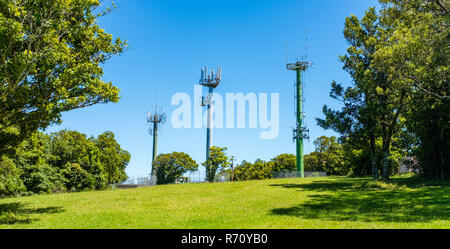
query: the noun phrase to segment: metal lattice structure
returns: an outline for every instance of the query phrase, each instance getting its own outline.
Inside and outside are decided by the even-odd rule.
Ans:
[[[202,105],[207,107],[207,130],[206,153],[206,161],[209,157],[209,152],[212,145],[212,136],[213,126],[212,122],[213,110],[213,95],[214,89],[218,87],[222,80],[221,75],[222,71],[219,66],[216,72],[214,70],[208,71],[208,68],[206,67],[201,69],[201,76],[199,84],[208,88],[209,92],[208,96],[202,97]]]
[[[166,120],[166,115],[163,111],[162,108],[158,109],[159,108],[155,106],[154,111],[152,112],[148,112],[147,115],[147,121],[150,126],[149,129],[149,134],[153,136],[153,149],[152,162],[152,166],[151,175],[154,176],[155,174],[153,163],[155,161],[157,154],[157,144],[158,132],[160,128],[161,127],[159,126],[164,124]]]

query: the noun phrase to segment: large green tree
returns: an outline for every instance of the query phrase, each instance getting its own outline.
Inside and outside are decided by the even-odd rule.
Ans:
[[[237,181],[260,180],[267,179],[271,179],[273,176],[274,161],[267,162],[260,159],[258,159],[253,163],[249,163],[251,162],[244,161],[239,165],[235,168],[235,178]]]
[[[22,194],[26,192],[31,193],[50,193],[99,189],[103,189],[109,184],[119,183],[126,178],[125,168],[128,164],[130,157],[129,153],[120,148],[112,132],[106,132],[96,137],[89,138],[85,135],[75,131],[65,130],[48,135],[38,131],[18,145],[13,154],[0,156],[0,196],[6,196]]]
[[[349,44],[346,55],[340,57],[344,64],[344,68],[351,76],[353,80],[353,86],[344,90],[342,85],[333,82],[331,96],[341,101],[344,105],[341,111],[334,111],[324,106],[325,120],[318,119],[319,125],[325,128],[331,128],[344,135],[342,139],[347,145],[352,144],[357,147],[367,147],[370,153],[373,178],[378,179],[379,173],[377,159],[376,141],[379,136],[382,142],[381,151],[382,174],[384,180],[388,180],[389,176],[392,171],[391,156],[392,142],[402,129],[403,125],[402,118],[409,95],[408,88],[403,82],[391,80],[386,73],[374,66],[374,57],[380,46],[390,36],[386,36],[386,27],[379,17],[374,8],[370,8],[360,20],[355,16],[348,17],[345,24],[344,35]],[[348,150],[354,150],[355,146],[351,146]]]
[[[180,152],[174,152],[169,154],[162,154],[157,157],[153,163],[153,166],[156,170],[157,184],[160,185],[166,184],[170,184],[174,183],[176,179],[180,177],[185,173],[192,171],[198,171],[198,165],[195,160],[194,160],[188,155],[184,153]]]
[[[296,156],[292,154],[282,154],[272,159],[271,162],[273,163],[273,167],[272,171],[275,172],[292,172],[297,170],[296,161]]]
[[[316,147],[315,152],[316,159],[317,158],[318,168],[330,175],[344,175],[348,174],[349,170],[347,166],[345,165],[344,160],[344,154],[342,146],[339,142],[335,136],[330,137],[323,136],[319,138],[313,142]]]
[[[226,154],[226,152],[227,148],[223,148],[214,146],[210,148],[210,154],[208,160],[201,164],[206,168],[206,180],[213,183],[217,172],[226,169],[231,165]]]
[[[373,8],[366,12],[365,17],[360,20],[354,15],[346,18],[344,35],[349,45],[346,55],[339,56],[344,65],[343,69],[349,73],[353,80],[353,85],[345,89],[342,84],[333,81],[330,96],[340,102],[343,106],[341,110],[335,111],[324,105],[323,111],[325,115],[325,119],[317,119],[319,125],[326,129],[332,129],[342,135],[341,138],[345,144],[347,151],[351,151],[358,147],[366,151],[370,154],[370,164],[374,178],[378,179],[379,173],[376,160],[376,150],[375,143],[378,132],[377,106],[375,100],[376,94],[373,81],[376,81],[375,74],[377,74],[370,69],[372,56],[375,50],[377,26],[377,16]]]
[[[66,191],[65,183],[67,179],[62,175],[59,167],[55,167],[51,164],[56,158],[52,153],[52,137],[41,132],[36,132],[29,138],[21,143],[17,148],[14,155],[12,156],[21,172],[20,176],[28,192],[37,193],[53,193]]]
[[[411,0],[407,1],[393,0],[379,0],[383,5],[380,20],[386,28],[382,31],[382,38],[374,55],[374,68],[384,72],[387,76],[389,81],[402,86],[409,94],[408,105],[405,106],[405,122],[409,132],[415,136],[418,142],[415,154],[419,160],[421,173],[428,177],[445,178],[450,177],[450,123],[450,85],[449,81],[450,75],[450,1],[442,0]]]
[[[106,173],[107,182],[110,184],[125,181],[127,177],[125,170],[131,158],[130,153],[122,149],[118,142],[116,141],[114,133],[108,131],[100,135],[96,138],[91,139],[99,150],[99,158],[100,162],[103,166]]]
[[[25,191],[26,189],[23,182],[20,178],[20,172],[14,163],[14,161],[4,155],[0,157],[0,198],[5,197],[19,195]]]
[[[99,0],[0,0],[0,153],[11,150],[22,141],[40,128],[44,128],[51,124],[60,122],[62,112],[93,105],[98,103],[115,102],[119,101],[119,89],[108,82],[102,80],[103,73],[102,66],[112,55],[121,54],[126,44],[119,39],[115,39],[98,25],[97,19],[109,12],[110,8],[102,8]]]

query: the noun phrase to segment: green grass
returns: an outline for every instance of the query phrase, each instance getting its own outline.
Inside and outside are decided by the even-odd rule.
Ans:
[[[33,196],[0,200],[0,228],[188,228],[192,229],[203,228],[259,229],[270,228],[444,228],[450,228],[450,182],[433,182],[410,178],[394,178],[390,184],[373,182],[365,178],[315,178],[313,179],[285,179],[231,183],[174,185],[134,189]]]

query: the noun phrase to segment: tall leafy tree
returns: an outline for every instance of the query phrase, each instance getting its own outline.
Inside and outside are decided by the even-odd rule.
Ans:
[[[62,112],[93,105],[98,103],[117,102],[119,98],[119,89],[108,82],[102,80],[103,73],[102,66],[111,56],[122,53],[126,44],[118,38],[114,40],[112,36],[104,31],[98,24],[97,19],[110,12],[110,7],[102,10],[100,0],[0,0],[0,114],[0,154],[11,149],[40,128],[44,128],[51,124],[60,122]]]
[[[76,173],[87,184],[82,184],[83,188],[82,189],[93,187],[97,189],[101,189],[105,188],[107,184],[107,180],[105,168],[100,159],[100,151],[92,141],[88,139],[86,135],[76,131],[65,130],[58,132],[51,135],[52,141],[52,154],[55,158],[49,163],[62,170],[68,175],[68,180],[71,180]],[[71,188],[72,188],[77,185],[72,185]]]
[[[198,165],[195,160],[194,160],[188,155],[184,153],[180,152],[174,152],[169,154],[162,154],[157,157],[153,163],[153,165],[156,170],[157,183],[158,185],[169,184],[174,183],[176,179],[180,177],[185,173],[192,171],[198,171]]]
[[[23,181],[27,191],[35,193],[49,193],[62,192],[67,190],[65,186],[66,179],[61,173],[59,168],[53,166],[50,162],[57,158],[52,155],[52,143],[51,136],[45,134],[41,132],[36,132],[28,139],[22,142],[17,148],[14,156],[12,157],[21,171],[21,175],[20,177]]]
[[[5,197],[19,195],[25,191],[26,189],[20,176],[20,171],[15,165],[13,160],[4,155],[0,157],[0,198]]]
[[[450,2],[439,0],[411,0],[407,1],[393,0],[379,0],[383,5],[380,19],[386,28],[383,30],[381,42],[374,56],[374,67],[386,73],[389,81],[403,86],[408,92],[410,96],[404,117],[409,132],[417,138],[418,144],[415,154],[419,158],[421,173],[429,177],[444,178],[450,178],[450,142],[448,138],[450,134],[450,98],[449,94],[450,90],[449,76],[450,72],[450,17]]]
[[[324,106],[325,119],[317,121],[323,128],[332,128],[344,135],[344,139],[358,145],[359,140],[363,146],[367,146],[370,150],[373,178],[378,179],[377,157],[376,144],[377,137],[381,137],[382,142],[381,151],[382,173],[384,180],[388,180],[391,172],[391,151],[393,138],[398,135],[403,126],[401,116],[405,111],[405,107],[409,96],[408,88],[403,82],[390,80],[387,74],[374,66],[374,56],[384,40],[389,39],[385,31],[386,27],[380,20],[375,8],[370,8],[361,20],[354,16],[348,17],[345,24],[344,35],[350,45],[347,51],[347,55],[341,56],[345,70],[353,77],[353,86],[345,89],[339,84],[333,82],[331,96],[341,101],[344,105],[342,111],[333,111]]]
[[[100,135],[96,138],[91,139],[99,150],[99,159],[101,164],[102,164],[106,174],[107,181],[109,184],[118,183],[123,181],[127,179],[127,176],[125,170],[131,158],[130,153],[122,149],[118,142],[116,141],[114,133],[108,131]]]
[[[329,137],[323,136],[314,141],[315,147],[316,145],[315,154],[319,168],[323,171],[325,171],[329,174],[334,175],[346,175],[349,171],[344,162],[344,154],[342,146],[338,141],[337,137]]]
[[[330,96],[340,102],[343,106],[340,111],[335,111],[324,105],[323,111],[325,115],[325,119],[317,119],[319,125],[326,129],[332,129],[342,135],[341,139],[346,143],[347,150],[352,150],[356,147],[363,148],[370,152],[370,157],[372,172],[374,179],[378,179],[379,173],[376,158],[376,138],[379,132],[378,127],[376,97],[376,93],[374,88],[375,74],[377,74],[370,69],[372,56],[375,51],[377,27],[378,25],[375,9],[371,8],[361,21],[354,15],[346,18],[344,35],[349,45],[346,55],[341,56],[340,59],[344,65],[343,69],[347,71],[353,79],[353,85],[345,89],[343,85],[333,81]]]
[[[296,161],[296,156],[292,154],[282,154],[272,159],[271,162],[273,163],[273,167],[272,171],[275,172],[292,172],[297,170]]]
[[[206,180],[210,182],[214,182],[215,176],[217,172],[221,170],[226,169],[230,166],[230,162],[228,161],[228,157],[226,153],[227,148],[223,148],[214,146],[210,148],[210,155],[208,159],[203,163],[202,164],[206,169]]]
[[[273,175],[274,161],[267,162],[260,159],[258,159],[253,163],[249,163],[251,162],[244,161],[239,165],[235,168],[235,179],[238,181],[259,180],[270,179],[274,176]]]

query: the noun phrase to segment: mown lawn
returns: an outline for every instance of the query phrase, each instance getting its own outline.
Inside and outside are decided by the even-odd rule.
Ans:
[[[135,189],[34,196],[0,200],[0,228],[191,228],[229,228],[233,229],[296,228],[450,228],[450,182],[433,182],[409,178],[394,178],[391,184],[375,183],[365,178],[311,178],[309,179],[286,179],[232,183],[173,185]]]

